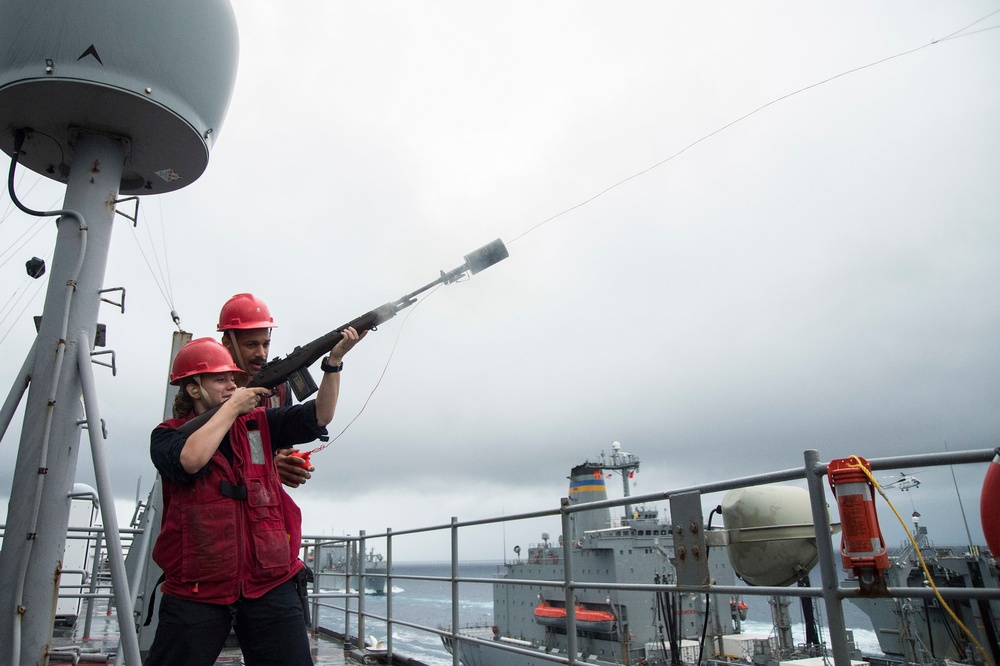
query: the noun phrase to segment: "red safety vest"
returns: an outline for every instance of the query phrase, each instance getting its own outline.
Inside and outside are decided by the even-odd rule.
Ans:
[[[301,510],[281,484],[281,501],[286,523],[289,527],[290,538],[289,543],[290,554],[293,560],[299,557],[301,549]],[[274,388],[271,396],[260,395],[258,406],[276,408],[292,405],[291,400],[290,385],[286,382]]]
[[[216,451],[209,462],[210,473],[189,484],[163,483],[164,511],[160,533],[153,550],[153,560],[164,570],[163,592],[185,599],[216,604],[231,604],[240,597],[257,598],[295,575],[303,565],[297,557],[301,534],[301,515],[293,503],[282,501],[287,496],[282,489],[271,456],[270,436],[264,408],[258,408],[236,420],[229,433],[234,458],[232,466],[221,452]],[[248,425],[255,421],[262,443],[263,463],[252,462]],[[194,416],[165,421],[159,427],[176,428]]]

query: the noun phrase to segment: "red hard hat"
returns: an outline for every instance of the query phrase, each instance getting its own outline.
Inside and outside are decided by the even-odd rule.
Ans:
[[[185,378],[206,373],[237,372],[244,373],[234,362],[229,351],[219,342],[212,338],[205,337],[193,340],[182,347],[178,352],[174,360],[170,377],[170,383],[176,385]]]
[[[225,303],[221,310],[217,330],[222,331],[233,329],[249,329],[272,328],[276,327],[266,304],[260,299],[249,293],[241,293],[233,296]]]

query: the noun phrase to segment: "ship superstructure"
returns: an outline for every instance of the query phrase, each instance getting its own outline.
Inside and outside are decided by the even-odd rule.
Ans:
[[[614,520],[609,507],[575,512],[570,517],[571,580],[588,585],[574,592],[571,612],[563,589],[550,583],[566,579],[565,551],[567,546],[561,538],[553,542],[545,532],[540,543],[529,546],[526,556],[504,565],[503,579],[525,581],[526,585],[494,584],[494,637],[501,642],[561,655],[569,651],[568,628],[571,613],[580,657],[600,663],[642,663],[654,654],[663,658],[671,651],[691,647],[703,634],[719,637],[739,631],[739,600],[693,594],[669,595],[647,591],[617,589],[617,584],[642,584],[677,583],[673,526],[654,509],[626,504],[623,517]],[[641,461],[635,456],[622,451],[616,442],[611,455],[575,466],[571,471],[568,500],[573,505],[600,503],[608,499],[606,480],[620,474],[626,498]],[[468,666],[546,663],[529,656],[516,657],[476,645],[463,645],[461,661]],[[708,569],[712,584],[732,586],[737,581],[723,548],[708,553]]]

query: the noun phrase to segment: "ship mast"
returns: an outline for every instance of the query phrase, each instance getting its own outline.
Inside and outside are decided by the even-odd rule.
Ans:
[[[0,4],[0,147],[12,158],[8,184],[11,197],[26,214],[55,218],[58,231],[44,307],[34,344],[0,413],[0,438],[4,435],[27,386],[27,398],[0,559],[0,663],[16,666],[44,663],[50,650],[58,589],[82,428],[86,428],[92,451],[124,654],[128,664],[140,664],[111,484],[111,469],[104,450],[105,423],[100,415],[91,357],[100,342],[98,315],[106,291],[103,282],[120,193],[142,195],[169,192],[191,183],[203,173],[233,90],[238,49],[234,14],[228,0],[157,0],[141,3],[119,0],[98,3],[68,3],[57,0],[6,0]],[[33,211],[19,201],[13,187],[15,170],[25,168],[67,185],[63,207],[55,211]]]
[[[638,470],[640,465],[639,459],[634,455],[630,453],[621,451],[621,443],[615,440],[612,444],[611,464],[605,465],[605,469],[618,471],[621,473],[624,497],[630,497],[630,488],[629,481],[634,472]],[[633,516],[632,508],[630,504],[625,504],[624,507],[626,520],[631,520]]]

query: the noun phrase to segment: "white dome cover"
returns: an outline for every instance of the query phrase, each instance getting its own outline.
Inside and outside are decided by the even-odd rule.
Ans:
[[[64,182],[75,139],[81,129],[125,137],[129,145],[121,191],[149,195],[178,189],[196,180],[207,166],[209,151],[223,123],[235,82],[238,57],[238,35],[234,13],[228,0],[102,0],[84,3],[59,0],[0,0],[0,149],[12,153],[14,129],[30,128],[21,161],[27,168]]]

